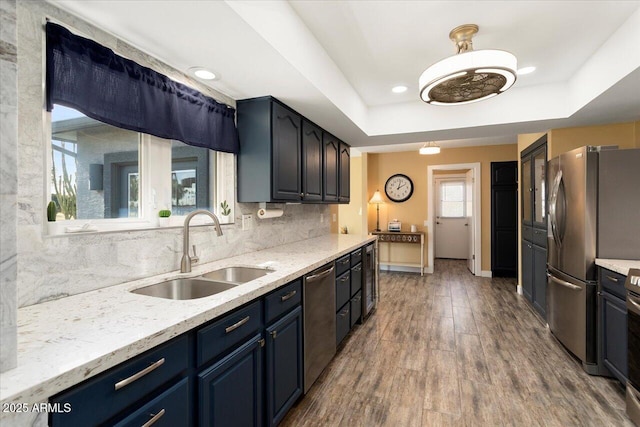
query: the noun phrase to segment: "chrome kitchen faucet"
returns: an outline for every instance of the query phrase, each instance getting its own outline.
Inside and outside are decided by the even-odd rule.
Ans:
[[[192,218],[199,214],[203,214],[207,215],[213,219],[218,237],[223,235],[218,218],[214,213],[204,209],[200,209],[192,212],[187,215],[184,222],[183,233],[183,254],[181,262],[181,273],[186,273],[191,272],[191,265],[199,261],[196,251],[196,246],[193,245],[194,254],[192,258],[189,254],[189,225]]]

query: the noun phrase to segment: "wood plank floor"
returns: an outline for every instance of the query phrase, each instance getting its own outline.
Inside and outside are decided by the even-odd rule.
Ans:
[[[624,413],[624,390],[615,380],[589,376],[552,336],[540,318],[516,291],[516,279],[476,278],[466,270],[465,261],[436,260],[435,274],[422,276],[406,273],[382,273],[380,280],[380,301],[377,309],[364,325],[357,327],[344,342],[337,355],[305,397],[298,402],[283,421],[282,426],[559,426],[633,426]]]

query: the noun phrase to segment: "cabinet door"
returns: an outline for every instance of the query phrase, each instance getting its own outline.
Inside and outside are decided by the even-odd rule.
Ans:
[[[298,398],[302,395],[303,388],[302,327],[302,310],[299,306],[279,321],[267,328],[266,347],[266,385],[267,418],[269,425],[274,426],[278,424]]]
[[[272,130],[273,134],[272,149],[272,199],[277,200],[301,200],[301,134],[301,116],[275,102],[274,101],[272,112]]]
[[[324,154],[323,159],[323,201],[333,201],[337,202],[339,197],[339,146],[339,142],[335,137],[325,132],[323,135]]]
[[[522,186],[521,184],[522,198],[522,219],[524,224],[531,225],[533,220],[532,215],[532,205],[533,201],[532,198],[533,186],[531,176],[531,156],[526,156],[521,159],[522,179],[521,177]]]
[[[339,178],[340,182],[339,191],[339,202],[350,202],[350,146],[340,141],[339,147],[340,151],[339,164]]]
[[[530,301],[533,302],[533,245],[529,242],[522,240],[522,287],[524,296]]]
[[[199,425],[203,427],[216,426],[227,426],[231,427],[246,426],[261,426],[263,420],[262,385],[263,367],[261,340],[262,335],[258,334],[220,361],[198,375],[198,383]]]
[[[533,168],[533,220],[534,224],[540,227],[546,228],[547,224],[546,217],[546,206],[545,199],[547,195],[546,182],[546,166],[547,162],[546,157],[546,147],[541,147],[532,154],[533,162],[532,166]]]
[[[303,119],[302,148],[302,175],[303,179],[302,184],[303,200],[308,201],[322,201],[322,156],[323,150],[322,133],[321,129]]]
[[[542,317],[546,319],[546,288],[547,284],[546,269],[546,262],[547,254],[546,250],[535,245],[532,245],[533,253],[533,281],[534,285],[533,294],[533,305],[542,316]]]
[[[605,291],[601,291],[601,324],[603,336],[602,344],[603,362],[606,367],[624,384],[626,384],[628,367],[627,362],[627,351],[628,347],[627,328],[627,311],[625,301],[614,296]]]

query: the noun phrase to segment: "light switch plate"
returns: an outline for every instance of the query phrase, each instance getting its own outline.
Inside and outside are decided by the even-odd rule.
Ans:
[[[424,226],[428,226],[429,224],[428,225],[428,220],[424,220]]]

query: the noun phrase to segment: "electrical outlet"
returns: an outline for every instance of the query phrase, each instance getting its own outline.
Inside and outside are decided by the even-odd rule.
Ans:
[[[245,214],[247,215],[242,215],[242,230],[244,231],[252,229],[253,220],[253,216],[250,214]]]
[[[320,214],[320,223],[323,223],[324,221],[324,214]]]
[[[429,225],[428,222],[428,220],[424,220],[424,225],[425,227]]]
[[[337,215],[334,213],[332,217],[333,222],[337,222]]]

